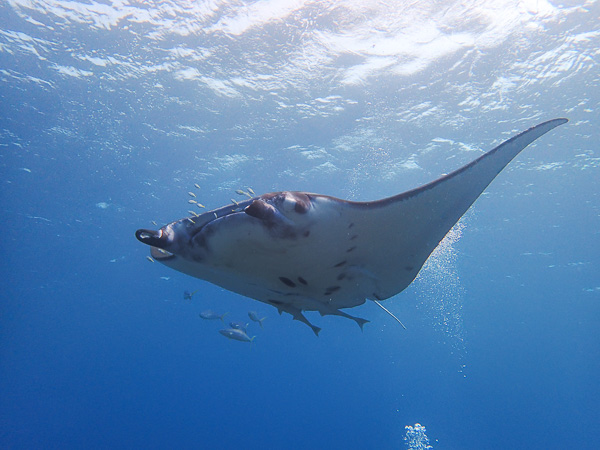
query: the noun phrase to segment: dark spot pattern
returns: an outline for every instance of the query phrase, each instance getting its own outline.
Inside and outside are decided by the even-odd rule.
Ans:
[[[266,300],[270,303],[274,305],[283,305],[284,303],[280,301],[276,300],[269,299],[271,300]]]
[[[337,276],[337,280],[339,281],[343,280],[346,276],[346,274],[345,273],[341,273]]]
[[[307,281],[303,278],[299,276],[298,278],[297,276],[297,278],[300,283],[304,285],[308,285]]]
[[[356,248],[356,246],[354,246],[350,248],[347,250],[347,253],[349,253],[355,250]]]
[[[309,237],[310,233],[309,229],[308,231],[307,229],[303,234],[304,237]]]
[[[332,286],[327,288],[324,294],[325,296],[329,296],[340,289],[342,287],[338,286]]]
[[[340,267],[346,264],[348,262],[344,260],[345,261],[340,262],[333,266],[336,268]]]
[[[350,240],[353,240],[357,238],[359,236],[355,234],[356,235],[352,235],[350,238]]]
[[[301,294],[294,292],[289,292],[281,291],[273,289],[268,289],[271,293],[276,294],[280,296],[288,297],[293,296],[297,296],[295,297],[301,296]]]
[[[296,284],[290,279],[286,277],[280,276],[279,279],[281,282],[290,287],[296,287]]]
[[[350,223],[348,227],[348,229],[352,228],[354,225],[354,223]]]
[[[414,268],[411,266],[406,266],[405,269],[407,271],[412,271]]]

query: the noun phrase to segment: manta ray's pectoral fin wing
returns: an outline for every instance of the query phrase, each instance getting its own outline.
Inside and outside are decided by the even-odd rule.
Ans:
[[[427,246],[432,250],[468,209],[501,171],[525,148],[534,141],[556,127],[567,122],[567,119],[555,119],[543,123],[529,129],[506,141],[467,165],[437,180],[418,188],[400,195],[398,200],[410,203],[414,199],[419,206],[416,215],[422,223],[423,227],[429,234],[429,241]]]
[[[370,244],[364,251],[364,271],[375,274],[374,283],[376,288],[372,294],[366,293],[369,299],[384,300],[402,291],[412,282],[429,256],[444,237],[506,165],[531,143],[554,128],[565,123],[567,119],[554,119],[531,128],[506,141],[474,161],[453,172],[425,185],[398,195],[370,203],[358,204],[354,207],[362,210],[361,229],[369,231],[368,240]],[[385,226],[368,226],[369,223],[387,224]],[[358,213],[354,221],[359,222]]]

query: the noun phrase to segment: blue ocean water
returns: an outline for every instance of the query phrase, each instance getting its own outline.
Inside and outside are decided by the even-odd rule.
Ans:
[[[426,448],[413,434],[425,433],[434,449],[595,449],[600,445],[600,235],[600,158],[597,135],[600,83],[598,1],[379,2],[272,0],[248,2],[9,0],[0,4],[0,145],[2,249],[0,291],[0,448]],[[362,333],[352,321],[306,313],[323,330],[318,338],[304,325],[275,309],[148,261],[148,249],[134,238],[135,229],[158,227],[189,214],[189,190],[210,210],[243,198],[234,191],[251,187],[257,194],[285,190],[305,190],[353,200],[379,199],[417,187],[466,164],[512,135],[555,116],[571,120],[527,148],[491,185],[440,246],[410,288],[383,303],[406,323],[406,331],[371,302],[349,312],[371,320]],[[250,321],[251,344],[229,340],[218,333],[223,324],[198,318],[208,308],[244,323],[250,310],[267,317],[262,328]],[[190,301],[183,293],[197,291]]]

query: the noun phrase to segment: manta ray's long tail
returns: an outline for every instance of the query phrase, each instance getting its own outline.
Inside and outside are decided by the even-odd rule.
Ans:
[[[406,328],[404,324],[391,312],[386,308],[379,302],[377,300],[373,300],[373,302],[381,308],[392,317],[406,330]]]

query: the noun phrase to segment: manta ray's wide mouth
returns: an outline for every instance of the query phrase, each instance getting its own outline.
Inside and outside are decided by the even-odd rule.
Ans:
[[[163,261],[171,259],[175,257],[175,255],[167,251],[157,247],[151,246],[151,250],[150,251],[153,258],[158,261]]]

